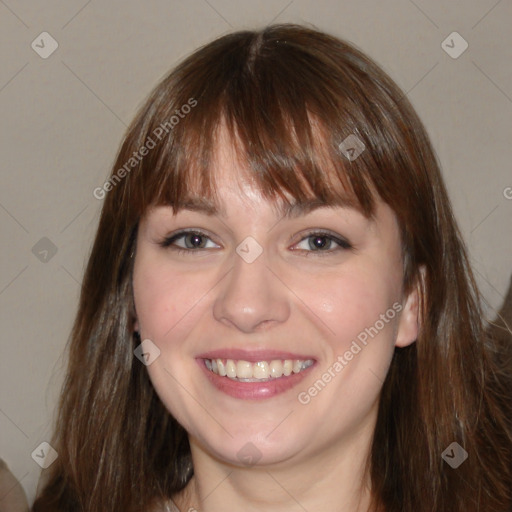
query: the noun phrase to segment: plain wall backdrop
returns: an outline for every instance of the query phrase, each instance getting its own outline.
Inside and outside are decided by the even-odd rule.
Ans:
[[[93,197],[93,190],[105,183],[125,129],[150,90],[175,64],[199,46],[233,30],[258,28],[271,23],[291,22],[308,24],[354,43],[382,66],[406,93],[425,124],[438,155],[453,204],[490,317],[502,304],[512,269],[512,30],[512,2],[504,0],[443,1],[439,0],[275,0],[189,0],[185,1],[85,0],[0,0],[0,64],[1,154],[0,220],[2,244],[0,282],[1,355],[0,362],[0,453],[33,501],[40,470],[37,454],[46,449],[41,443],[50,441],[53,418],[63,374],[65,349],[77,305],[83,272],[103,202]]]

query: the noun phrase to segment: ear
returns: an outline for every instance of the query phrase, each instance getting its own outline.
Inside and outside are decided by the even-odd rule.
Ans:
[[[133,331],[136,332],[140,332],[140,329],[138,320],[135,320],[133,327]]]
[[[395,346],[402,348],[410,345],[416,341],[418,336],[420,324],[419,299],[421,291],[420,279],[423,283],[425,271],[425,267],[420,267],[418,277],[410,292],[405,299],[397,330]]]

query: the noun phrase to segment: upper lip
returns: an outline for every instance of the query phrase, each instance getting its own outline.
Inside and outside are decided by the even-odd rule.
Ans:
[[[230,348],[232,349],[220,349],[203,353],[197,356],[197,358],[206,359],[221,359],[242,360],[250,362],[268,361],[275,360],[315,360],[315,358],[309,355],[306,355],[289,352],[274,350],[249,350]]]

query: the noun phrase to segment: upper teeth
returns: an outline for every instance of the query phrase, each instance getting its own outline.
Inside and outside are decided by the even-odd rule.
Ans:
[[[298,373],[307,368],[313,364],[313,360],[283,360],[261,361],[254,363],[243,360],[204,359],[206,367],[214,373],[221,376],[225,376],[229,378],[244,381],[252,381],[269,380],[272,378],[278,378],[283,376],[288,376],[292,373]]]

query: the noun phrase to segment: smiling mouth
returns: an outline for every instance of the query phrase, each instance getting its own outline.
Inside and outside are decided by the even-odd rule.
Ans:
[[[217,359],[203,359],[206,368],[213,373],[221,377],[226,377],[234,381],[245,382],[265,382],[299,373],[313,365],[314,361],[312,359],[302,360],[294,360],[290,359],[252,362],[243,360],[223,359],[215,358]]]

